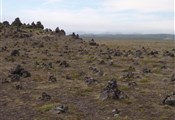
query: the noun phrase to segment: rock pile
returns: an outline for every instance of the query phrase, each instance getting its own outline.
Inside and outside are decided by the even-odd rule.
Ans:
[[[11,69],[10,73],[10,77],[12,82],[14,81],[18,81],[22,76],[24,78],[31,77],[31,74],[20,65],[17,65],[17,66]]]
[[[101,94],[100,97],[102,100],[111,99],[123,99],[128,98],[127,95],[120,90],[118,88],[117,82],[114,80],[110,80],[109,82],[108,80],[108,85],[103,89]]]

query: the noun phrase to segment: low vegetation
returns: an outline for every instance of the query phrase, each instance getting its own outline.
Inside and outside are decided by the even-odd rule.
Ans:
[[[58,27],[54,30],[49,29],[44,27],[41,22],[34,22],[30,24],[23,24],[18,17],[10,24],[7,20],[0,24],[0,109],[0,120],[16,120],[20,119],[27,120],[160,120],[174,120],[175,116],[175,57],[175,50],[174,41],[168,41],[164,40],[158,41],[135,40],[131,41],[127,40],[97,40],[93,39],[89,41],[74,33],[67,35],[66,32]]]

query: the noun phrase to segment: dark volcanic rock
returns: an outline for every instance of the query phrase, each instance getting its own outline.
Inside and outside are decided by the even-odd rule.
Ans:
[[[91,77],[85,77],[85,82],[87,85],[91,85],[97,82],[97,80]]]
[[[57,81],[56,77],[52,76],[49,76],[49,77],[48,81],[51,82],[56,82]]]
[[[94,40],[93,38],[90,42],[89,40],[89,45],[94,46],[98,46],[98,45]]]
[[[43,101],[47,101],[51,100],[51,96],[46,93],[47,92],[43,92],[41,97],[39,99]]]
[[[119,50],[117,50],[114,54],[114,56],[122,56],[123,53]]]
[[[11,56],[20,56],[20,54],[19,50],[14,50],[11,52]]]
[[[70,65],[65,61],[61,61],[59,65],[59,66],[64,67],[69,67]]]
[[[163,56],[175,57],[175,56],[172,52],[168,51],[165,51],[163,54]]]
[[[169,95],[168,95],[163,99],[162,103],[165,104],[172,106],[175,106],[175,91],[173,94]]]
[[[141,71],[143,71],[143,73],[151,73],[151,70],[147,68],[145,68]]]
[[[95,67],[89,67],[89,71],[90,70],[94,73],[98,73],[100,71]]]
[[[20,76],[16,74],[14,74],[10,76],[11,82],[15,82],[20,80]]]
[[[144,53],[140,50],[136,50],[135,55],[135,57],[139,57],[139,59],[142,55]]]
[[[112,81],[108,81],[108,85],[103,89],[101,94],[100,97],[102,100],[111,99],[123,99],[128,98],[127,95],[118,89],[118,86],[115,80],[110,80]]]
[[[31,74],[23,68],[22,69],[21,65],[17,65],[16,67],[12,68],[10,72],[13,79],[14,76],[15,79],[19,77],[21,77],[26,78],[31,76]]]
[[[155,57],[156,57],[156,55],[160,54],[157,52],[159,51],[152,51],[149,53],[147,54]]]
[[[171,81],[175,81],[175,72],[171,77]]]
[[[128,72],[124,74],[123,77],[125,79],[135,78],[134,77],[134,73],[132,72]]]
[[[18,84],[15,86],[17,90],[22,90],[23,88],[24,87],[20,84]]]

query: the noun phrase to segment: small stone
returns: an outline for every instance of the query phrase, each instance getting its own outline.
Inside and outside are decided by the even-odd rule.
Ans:
[[[173,94],[169,95],[168,95],[163,99],[162,103],[165,104],[172,106],[175,106],[175,91]]]
[[[128,72],[124,74],[123,77],[125,79],[134,78],[134,73],[132,72]]]
[[[85,82],[87,85],[91,85],[97,82],[97,80],[93,78],[89,77],[85,77]]]
[[[68,75],[66,75],[66,79],[68,80],[72,80],[72,77]]]
[[[69,67],[70,65],[65,61],[61,61],[59,65],[59,66],[64,67]]]
[[[45,101],[49,101],[51,98],[52,97],[45,92],[43,92],[41,97],[38,99]]]
[[[175,72],[171,77],[171,81],[175,81]]]
[[[102,65],[106,64],[104,60],[100,60],[99,63],[101,65]]]
[[[19,50],[14,50],[11,52],[11,56],[20,56],[20,54]]]
[[[49,76],[49,80],[47,81],[52,82],[56,82],[57,81],[56,77],[52,76]]]
[[[121,112],[117,109],[113,109],[112,112],[114,114],[119,114]]]
[[[133,81],[130,81],[128,84],[128,86],[134,87],[137,86],[137,83]]]
[[[54,109],[54,112],[57,114],[64,113],[68,111],[68,107],[64,105],[58,105],[60,106],[56,106]]]
[[[17,85],[16,86],[17,91],[18,90],[22,90],[23,88],[23,86],[19,84]]]
[[[94,73],[98,73],[100,71],[95,67],[89,67],[89,71],[90,70]]]
[[[151,70],[147,68],[145,68],[141,71],[143,71],[143,73],[151,73]]]

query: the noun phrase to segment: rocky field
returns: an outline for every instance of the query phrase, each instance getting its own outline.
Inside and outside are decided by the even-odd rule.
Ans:
[[[8,22],[0,23],[0,120],[175,120],[175,42],[166,40],[162,41],[134,41],[118,40],[114,41],[106,40],[93,40],[88,41],[81,38],[74,33],[70,35],[66,35],[65,31],[58,28],[54,31],[47,29],[43,29],[42,23],[28,25],[19,23],[17,19],[11,26]]]

